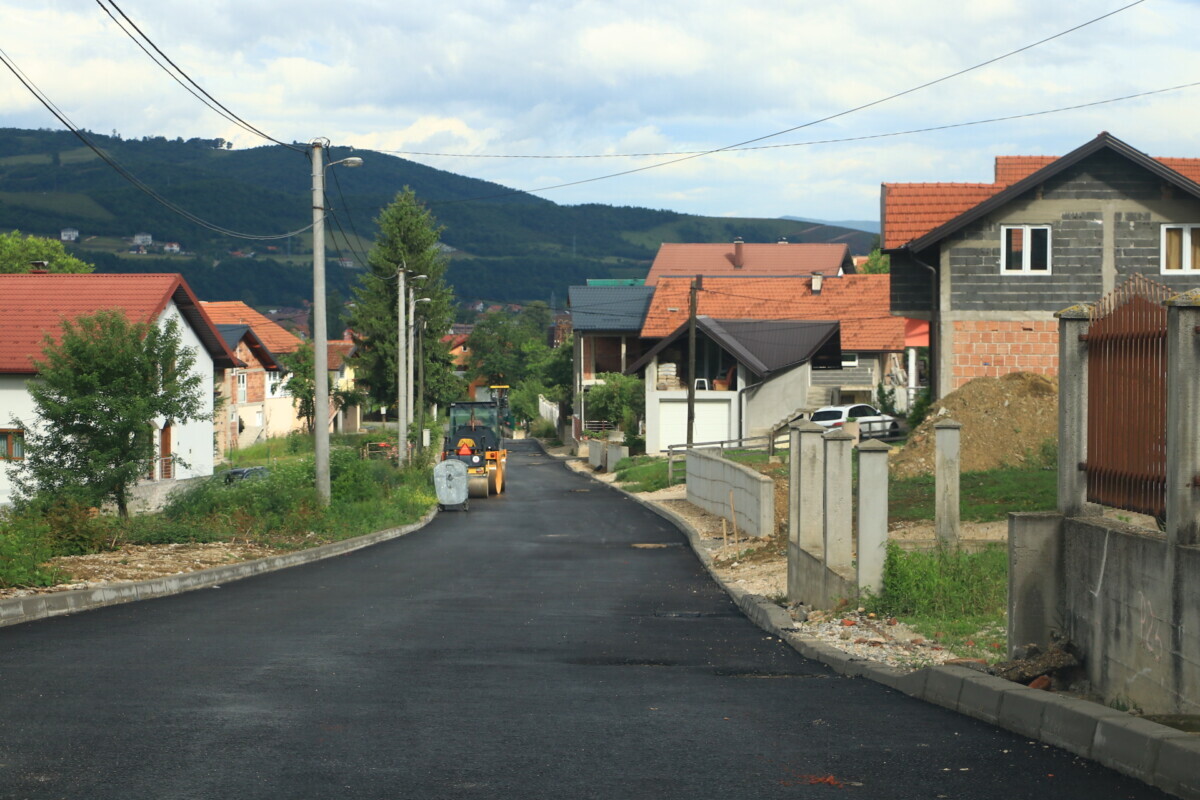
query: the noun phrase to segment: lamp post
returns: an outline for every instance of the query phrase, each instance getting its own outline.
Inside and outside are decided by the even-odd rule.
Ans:
[[[330,504],[331,492],[329,457],[329,429],[328,345],[326,315],[324,220],[326,212],[324,194],[324,169],[340,164],[354,168],[363,164],[360,157],[349,157],[323,166],[323,149],[328,147],[328,140],[316,139],[311,142],[313,234],[313,287],[314,422],[314,449],[316,488],[320,504],[326,506]]]

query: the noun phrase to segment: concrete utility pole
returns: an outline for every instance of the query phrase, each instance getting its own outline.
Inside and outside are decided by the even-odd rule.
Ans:
[[[329,458],[329,421],[328,344],[326,312],[324,220],[326,213],[324,195],[324,169],[339,164],[354,168],[362,164],[362,158],[351,157],[323,165],[323,149],[328,147],[328,139],[315,139],[310,143],[312,168],[313,256],[313,329],[312,333],[314,364],[314,439],[315,481],[319,502],[326,506],[330,504],[331,492]]]
[[[311,142],[313,237],[313,329],[312,334],[314,365],[314,436],[315,480],[319,503],[325,506],[329,505],[331,497],[328,420],[329,414],[327,332],[326,317],[324,218],[325,218],[323,148],[328,141],[318,139]]]
[[[695,402],[696,368],[696,324],[698,304],[698,292],[702,285],[702,276],[696,276],[693,280],[691,285],[689,303],[688,335],[689,349],[689,363],[687,389],[687,444],[690,448],[694,442]]]
[[[407,403],[406,389],[407,385],[407,347],[405,334],[407,330],[406,317],[406,267],[402,262],[397,271],[398,290],[397,299],[398,322],[397,327],[397,406],[398,440],[397,461],[398,465],[404,463],[407,452],[407,436],[408,420],[406,415]]]

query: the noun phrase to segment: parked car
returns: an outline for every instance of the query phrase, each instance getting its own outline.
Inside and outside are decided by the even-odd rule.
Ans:
[[[848,421],[852,419],[859,423],[861,433],[865,435],[886,436],[900,434],[901,427],[896,418],[882,413],[874,407],[864,404],[854,404],[850,405],[830,406],[819,408],[811,414],[810,420],[819,425],[830,428],[841,427]]]
[[[263,466],[256,466],[252,467],[234,468],[218,473],[214,477],[219,480],[223,480],[224,484],[232,484],[244,480],[255,480],[265,478],[269,473],[268,467]]]

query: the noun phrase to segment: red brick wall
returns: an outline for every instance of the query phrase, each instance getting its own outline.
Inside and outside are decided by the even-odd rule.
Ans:
[[[975,377],[996,377],[1016,371],[1023,371],[1046,375],[1056,375],[1058,368],[1058,320],[1034,321],[957,321],[953,323],[953,344],[954,362],[950,390],[955,389]]]

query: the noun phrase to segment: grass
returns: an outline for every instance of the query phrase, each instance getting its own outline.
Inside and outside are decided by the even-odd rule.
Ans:
[[[1009,468],[1001,468],[984,472],[964,473],[960,476],[960,497],[961,519],[965,521],[982,522],[1004,520],[1009,512],[1044,511],[1056,509],[1057,500],[1057,473],[1052,470]],[[891,479],[889,487],[889,519],[893,521],[921,521],[934,519],[935,491],[934,477],[930,475],[901,479]]]
[[[667,487],[668,472],[666,459],[658,456],[641,455],[622,459],[615,466],[616,480],[623,484],[629,484],[622,487],[628,491],[636,493],[651,492]],[[682,484],[686,479],[685,470],[681,461],[677,461],[675,472],[675,485]]]
[[[884,591],[863,601],[865,607],[879,615],[901,617],[919,633],[962,656],[986,658],[991,661],[1005,658],[1007,648],[1006,630],[1008,557],[1006,548],[999,545],[974,553],[942,548],[928,552],[905,552],[894,544],[889,544],[884,573]]]

